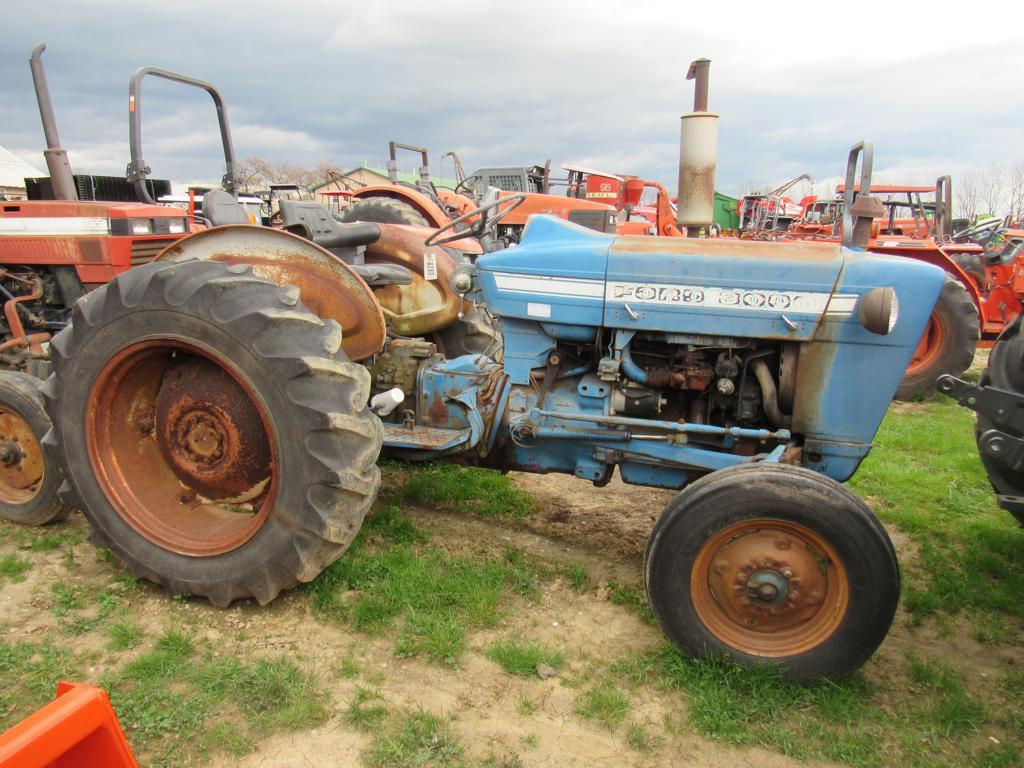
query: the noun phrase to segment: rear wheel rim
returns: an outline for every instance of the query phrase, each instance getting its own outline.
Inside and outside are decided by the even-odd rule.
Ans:
[[[946,324],[937,313],[933,312],[919,341],[906,372],[909,377],[929,372],[944,350],[948,333]]]
[[[45,474],[45,461],[40,443],[27,421],[12,410],[0,407],[0,502],[12,505],[24,505],[36,497],[41,491]]]
[[[804,526],[787,521],[772,519],[746,520],[726,527],[707,540],[698,554],[691,573],[690,594],[693,606],[700,621],[720,641],[739,652],[758,657],[787,657],[807,652],[819,646],[835,633],[845,616],[849,601],[849,584],[846,571],[834,549],[823,538]]]
[[[194,557],[213,556],[234,550],[248,542],[266,523],[276,494],[279,470],[273,428],[264,405],[240,373],[210,350],[177,339],[151,339],[128,345],[107,361],[90,389],[86,410],[87,449],[96,480],[119,516],[141,536],[164,549]]]

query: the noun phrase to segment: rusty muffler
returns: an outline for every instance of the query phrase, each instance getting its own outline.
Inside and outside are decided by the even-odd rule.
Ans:
[[[681,131],[679,164],[677,224],[682,228],[686,227],[688,236],[698,236],[701,227],[710,227],[713,221],[717,149],[718,115],[707,111],[710,59],[698,59],[691,63],[686,77],[695,81],[694,105],[693,112],[681,116]]]

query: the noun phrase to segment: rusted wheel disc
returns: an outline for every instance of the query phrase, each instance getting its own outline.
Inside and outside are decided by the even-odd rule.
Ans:
[[[100,486],[121,517],[147,540],[170,551],[193,556],[212,556],[233,550],[251,539],[267,520],[276,488],[275,443],[271,424],[258,397],[233,367],[203,348],[172,339],[150,339],[129,345],[104,364],[91,389],[85,417],[89,456]]]
[[[850,595],[847,573],[835,550],[819,536],[805,527],[788,521],[754,518],[731,525],[719,531],[703,545],[693,565],[690,587],[693,606],[702,623],[722,642],[740,652],[759,657],[786,657],[806,652],[820,645],[834,633],[845,617]]]
[[[42,486],[45,472],[43,451],[29,424],[19,415],[7,409],[0,408],[0,501],[9,504],[23,504],[35,498]]]

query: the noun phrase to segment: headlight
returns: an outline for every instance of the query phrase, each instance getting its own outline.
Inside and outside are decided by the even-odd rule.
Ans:
[[[184,234],[186,230],[185,225],[185,220],[174,219],[169,222],[168,227],[168,232],[171,234]]]
[[[862,296],[859,303],[859,319],[864,328],[870,332],[880,335],[888,335],[894,328],[898,319],[898,300],[894,290],[890,287],[874,288]]]
[[[132,219],[130,223],[132,234],[137,235],[145,235],[152,234],[153,230],[152,221],[148,219]]]

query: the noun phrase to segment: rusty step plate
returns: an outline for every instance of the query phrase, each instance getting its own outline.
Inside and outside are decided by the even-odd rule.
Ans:
[[[458,430],[421,426],[416,426],[410,429],[400,425],[384,424],[384,436],[383,443],[385,447],[406,448],[437,451],[449,450],[469,441],[471,433],[469,429]]]

